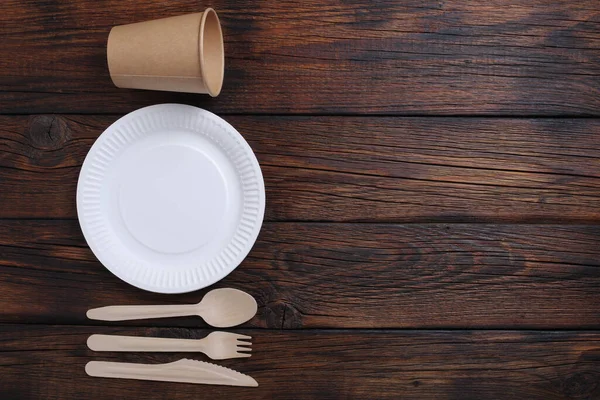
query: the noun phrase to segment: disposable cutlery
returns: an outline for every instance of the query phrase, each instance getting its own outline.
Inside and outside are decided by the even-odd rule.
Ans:
[[[216,331],[201,339],[181,339],[127,336],[95,334],[90,336],[87,341],[87,344],[90,349],[96,351],[108,351],[123,352],[127,351],[136,352],[201,352],[205,354],[213,360],[220,360],[234,358],[241,358],[250,357],[251,343],[247,341],[252,337],[233,333]]]
[[[145,380],[219,385],[242,386],[256,387],[259,384],[251,377],[228,368],[205,362],[187,359],[182,359],[175,362],[163,364],[145,364],[97,361],[91,361],[86,364],[85,370],[88,375],[96,377],[117,378]]]
[[[87,312],[87,317],[94,320],[117,321],[197,315],[203,318],[207,324],[220,328],[232,327],[243,323],[251,319],[257,313],[257,304],[254,298],[249,294],[239,290],[230,288],[210,290],[198,304],[174,305],[147,305],[125,306],[110,306],[92,309]]]

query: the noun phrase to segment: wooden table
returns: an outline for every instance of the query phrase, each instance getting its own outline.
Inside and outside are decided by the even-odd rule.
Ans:
[[[497,399],[599,399],[600,393],[600,3],[596,0],[467,1],[459,0],[248,1],[36,0],[3,0],[0,9],[0,399]],[[75,188],[82,161],[98,135],[117,118],[141,106],[173,101],[200,106],[223,116],[247,138],[262,165],[267,191],[266,219],[258,241],[246,261],[215,287],[236,287],[254,294],[259,304],[259,315],[237,331],[253,335],[254,357],[220,363],[256,377],[260,388],[237,388],[91,378],[83,370],[88,360],[165,362],[202,355],[93,353],[86,348],[86,339],[92,332],[196,338],[209,332],[198,318],[112,323],[86,320],[86,309],[111,304],[184,303],[198,301],[205,291],[175,296],[158,295],[135,289],[113,276],[98,262],[85,243],[76,218]],[[115,89],[109,78],[105,58],[106,36],[113,25],[199,11],[210,5],[219,11],[224,29],[227,61],[224,92],[215,100],[208,96]]]

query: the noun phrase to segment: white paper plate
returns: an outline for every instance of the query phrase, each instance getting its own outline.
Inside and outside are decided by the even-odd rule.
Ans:
[[[87,243],[101,263],[119,278],[139,288],[160,293],[183,293],[206,287],[223,278],[238,266],[253,246],[262,224],[265,204],[264,182],[258,162],[249,145],[231,125],[212,113],[192,106],[173,104],[163,104],[144,108],[126,115],[106,129],[92,147],[83,164],[77,187],[77,208],[79,221]]]

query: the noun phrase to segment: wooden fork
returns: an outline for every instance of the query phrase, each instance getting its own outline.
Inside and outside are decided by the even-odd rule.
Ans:
[[[207,355],[210,359],[217,360],[250,357],[251,345],[250,336],[241,335],[227,332],[216,331],[201,339],[180,339],[145,337],[111,335],[93,334],[88,339],[87,344],[90,349],[96,351],[111,351],[122,352],[127,351],[138,352],[201,352]]]

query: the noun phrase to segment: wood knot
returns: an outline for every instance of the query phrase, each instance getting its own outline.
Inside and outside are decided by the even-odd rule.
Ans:
[[[64,119],[60,117],[51,115],[39,115],[30,117],[27,135],[25,135],[29,138],[30,144],[34,150],[56,150],[61,148],[64,146],[65,142],[69,140],[71,135],[68,125]]]
[[[580,399],[589,398],[594,393],[598,386],[599,374],[592,371],[584,371],[571,374],[563,381],[563,393],[570,398]]]
[[[284,311],[282,318],[282,323],[281,325],[282,329],[297,329],[302,328],[302,314],[291,305],[286,303]]]
[[[267,328],[276,329],[296,329],[302,327],[302,315],[292,306],[282,301],[276,301],[266,305],[266,309],[264,314],[267,326]]]

